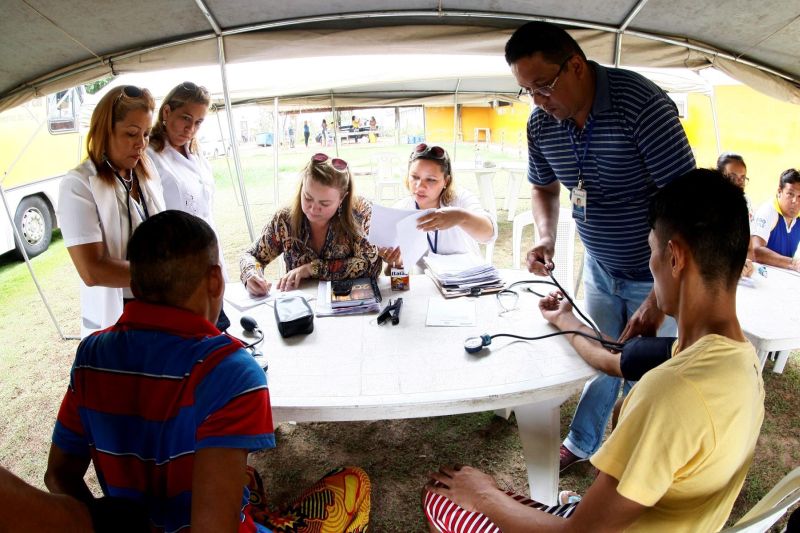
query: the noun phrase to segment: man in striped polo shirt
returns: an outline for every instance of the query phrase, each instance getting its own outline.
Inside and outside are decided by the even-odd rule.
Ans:
[[[138,299],[127,303],[117,324],[84,339],[79,346],[55,427],[45,479],[49,491],[70,495],[90,504],[94,500],[83,478],[91,460],[104,495],[143,502],[151,525],[156,531],[177,531],[194,525],[194,531],[257,531],[247,510],[248,500],[246,461],[248,452],[275,447],[266,374],[239,342],[221,334],[214,326],[222,303],[224,280],[218,257],[218,245],[213,230],[199,218],[179,211],[167,211],[151,217],[135,231],[128,245],[132,290]]]
[[[505,56],[524,94],[528,94],[536,106],[528,121],[529,180],[532,184],[532,207],[539,238],[527,256],[528,270],[543,276],[553,265],[561,183],[570,191],[572,210],[585,249],[584,284],[587,310],[605,335],[623,340],[639,335],[654,335],[663,323],[660,333],[674,335],[675,321],[664,324],[664,314],[657,309],[649,265],[647,205],[656,192],[678,176],[694,168],[696,164],[673,102],[661,89],[641,75],[627,70],[606,68],[586,59],[584,52],[565,30],[545,22],[531,22],[518,29],[506,43]],[[568,436],[561,448],[562,469],[593,454],[599,447],[622,381],[602,374],[585,387]]]

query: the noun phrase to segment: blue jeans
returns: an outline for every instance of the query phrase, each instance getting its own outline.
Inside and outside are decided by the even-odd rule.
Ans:
[[[613,276],[600,266],[598,262],[587,253],[584,259],[584,287],[586,312],[595,322],[601,332],[615,339],[619,337],[629,319],[652,290],[653,281],[633,281]],[[585,385],[564,444],[576,456],[583,458],[589,457],[599,449],[610,416],[622,385],[623,395],[627,394],[633,384],[620,378],[600,374]],[[668,317],[657,333],[661,336],[672,336],[676,334],[677,326],[673,318]]]

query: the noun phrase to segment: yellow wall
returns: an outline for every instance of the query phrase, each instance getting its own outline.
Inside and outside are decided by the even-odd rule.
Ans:
[[[424,107],[425,117],[425,137],[427,142],[438,143],[453,142],[453,107]]]
[[[715,87],[721,150],[741,153],[747,164],[749,181],[746,190],[756,206],[771,197],[777,189],[779,175],[785,168],[800,167],[800,107],[771,98],[743,85]],[[708,167],[715,165],[717,155],[710,99],[704,95],[690,94],[688,102],[688,115],[683,122],[699,166]]]

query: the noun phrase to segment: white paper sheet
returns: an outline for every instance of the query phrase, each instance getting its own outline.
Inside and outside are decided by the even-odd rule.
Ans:
[[[476,304],[475,300],[463,299],[445,300],[439,297],[430,297],[429,300],[426,322],[426,326],[441,327],[470,327],[476,325]]]
[[[418,218],[433,210],[413,210],[389,208],[374,204],[372,210],[372,214],[368,239],[372,244],[382,247],[400,247],[403,264],[408,267],[417,263],[419,259],[428,249],[425,233],[416,229],[416,222]]]
[[[393,247],[398,246],[398,238],[397,223],[409,216],[419,212],[414,210],[388,208],[377,204],[373,204],[368,240],[374,245],[384,247]]]

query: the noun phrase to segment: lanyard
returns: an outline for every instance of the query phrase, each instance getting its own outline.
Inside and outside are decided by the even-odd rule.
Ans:
[[[430,248],[433,253],[437,253],[438,245],[438,238],[439,230],[437,229],[434,233],[434,241],[431,241],[430,232],[426,233],[426,238],[428,242]],[[415,206],[418,211],[420,208],[417,202],[415,200]]]
[[[591,141],[593,132],[594,122],[592,119],[588,126],[586,144],[583,150],[583,154],[579,157],[578,151],[578,147],[571,129],[567,129],[571,142],[572,149],[578,166],[578,187],[582,189],[583,183],[583,166]]]

